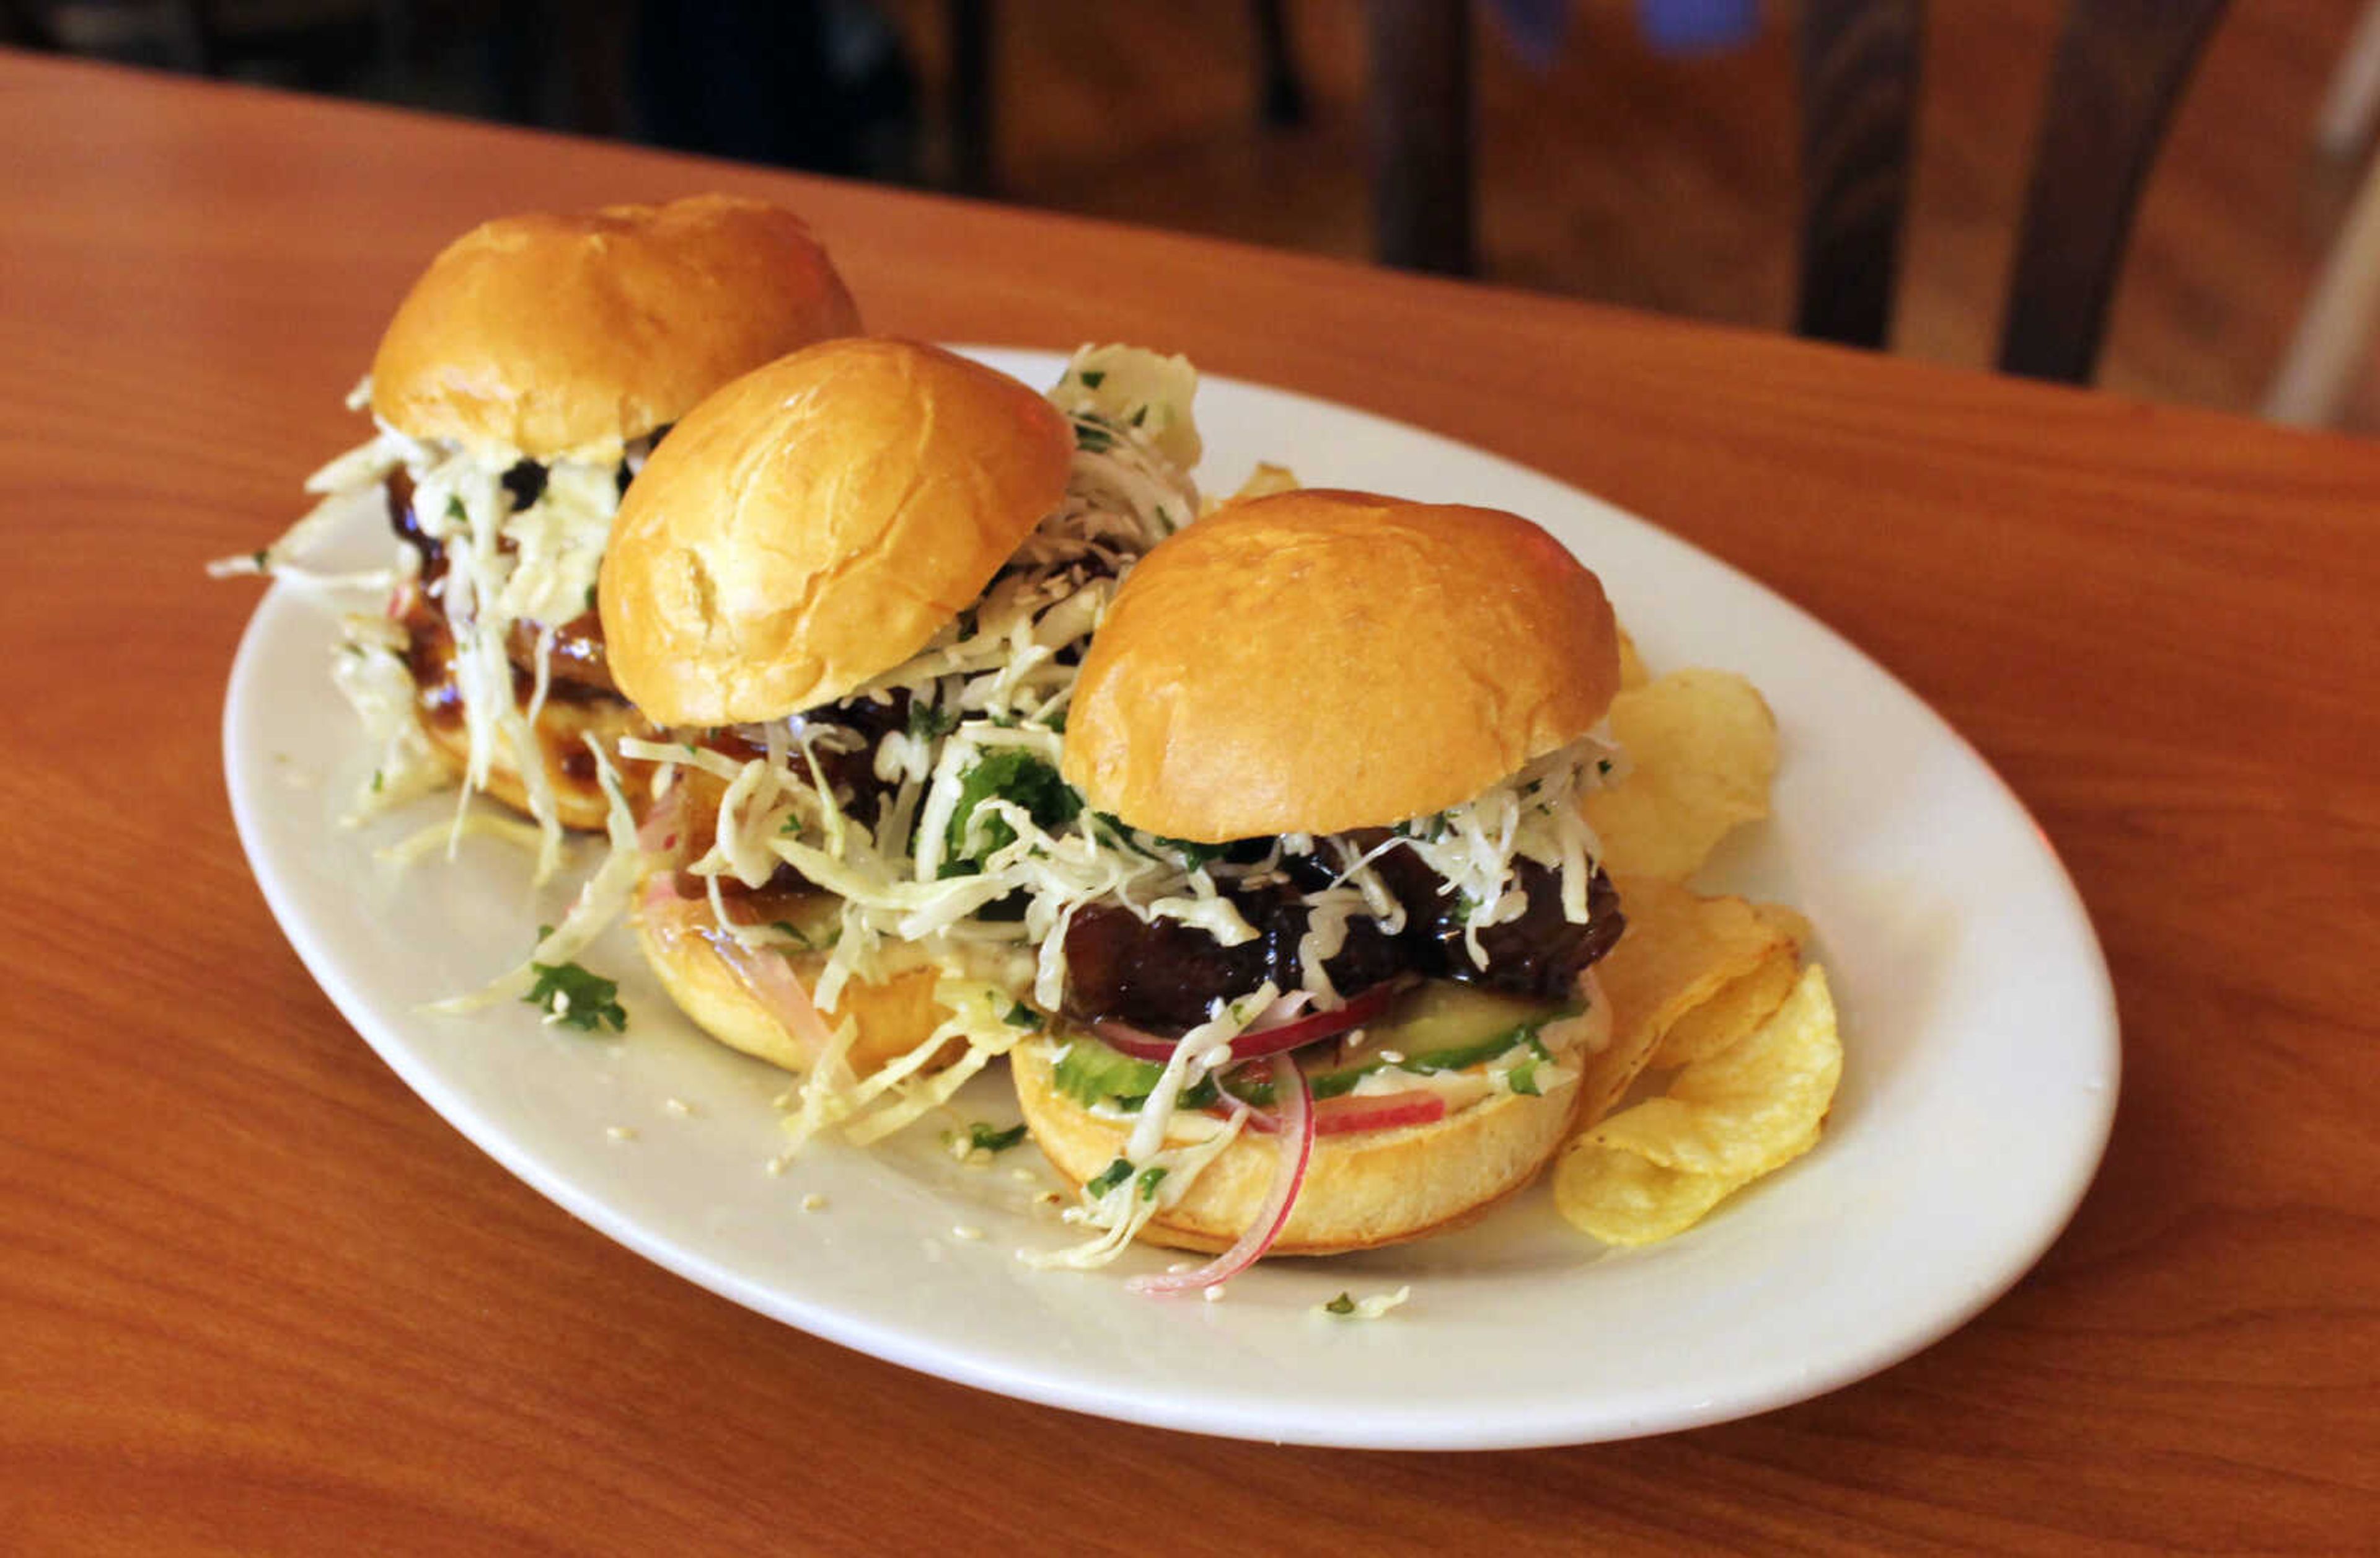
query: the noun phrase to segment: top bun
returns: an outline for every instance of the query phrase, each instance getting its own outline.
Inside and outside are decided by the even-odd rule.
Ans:
[[[372,409],[382,420],[414,438],[452,440],[476,452],[513,452],[541,459],[582,452],[601,456],[674,420],[728,379],[814,341],[857,331],[858,312],[823,250],[794,213],[759,201],[711,193],[656,206],[617,205],[589,213],[520,215],[486,223],[441,251],[401,303],[382,341],[372,367]]]
[[[1030,531],[1062,500],[1075,445],[1070,425],[1043,396],[1006,375],[933,347],[901,340],[856,338],[823,343],[749,372],[703,402],[659,445],[623,500],[602,565],[598,593],[611,670],[623,693],[662,725],[719,724],[773,719],[833,700],[910,657],[974,600]]]
[[[1297,831],[1318,834],[1392,824],[1469,801],[1529,761],[1585,736],[1602,717],[1620,685],[1615,621],[1597,578],[1538,526],[1504,511],[1309,489],[1231,505],[1160,544],[1126,578],[1084,661],[1070,708],[1062,771],[1092,807],[1148,832],[1205,844]]]

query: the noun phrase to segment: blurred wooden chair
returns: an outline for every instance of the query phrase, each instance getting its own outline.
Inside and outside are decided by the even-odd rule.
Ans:
[[[2380,154],[2372,157],[2330,254],[2325,262],[2265,399],[2265,415],[2271,420],[2293,425],[2318,426],[2336,422],[2367,359],[2380,310]],[[2371,0],[2336,72],[2316,128],[2317,151],[2344,162],[2368,148],[2380,113],[2380,0]]]
[[[951,63],[950,116],[954,153],[951,182],[962,192],[980,196],[995,192],[997,176],[994,156],[995,0],[945,0],[945,39]],[[1304,121],[1306,97],[1290,44],[1282,0],[1248,0],[1257,45],[1255,97],[1258,120],[1269,126],[1289,126]]]
[[[2081,383],[2093,374],[2138,196],[2181,89],[2224,7],[2226,0],[2071,0],[2049,72],[2042,125],[2022,218],[1998,360],[2003,371]],[[1919,78],[1923,0],[1803,0],[1799,26],[1803,181],[1797,333],[1852,346],[1882,347],[1888,334],[1905,210]],[[1466,0],[1370,0],[1377,254],[1388,263],[1464,274],[1472,265],[1469,12]]]

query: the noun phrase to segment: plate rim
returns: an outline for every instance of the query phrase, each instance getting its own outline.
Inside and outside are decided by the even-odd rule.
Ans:
[[[1789,613],[1800,631],[1823,636],[1906,700],[1994,788],[2000,802],[2033,829],[2052,884],[2082,931],[2079,950],[2089,985],[2075,1021],[2107,1070],[2100,1102],[2075,1139],[2081,1166],[2056,1208],[2042,1207],[2032,1238],[2010,1249],[1995,1276],[1912,1325],[1768,1389],[1628,1413],[1547,1407],[1451,1429],[1441,1406],[1371,1415],[1354,1434],[1252,1401],[1246,1407],[1152,1397],[1119,1383],[1102,1388],[988,1353],[935,1345],[896,1324],[788,1294],[698,1254],[570,1179],[473,1103],[350,980],[325,942],[326,931],[300,911],[295,887],[271,868],[258,806],[265,777],[237,737],[243,718],[269,672],[263,644],[268,606],[293,586],[277,580],[252,608],[229,669],[221,726],[226,789],[243,855],[283,936],[341,1016],[413,1093],[508,1173],[596,1232],[703,1289],[819,1338],[929,1376],[1087,1415],[1207,1435],[1320,1447],[1410,1450],[1519,1449],[1596,1442],[1676,1431],[1754,1416],[1840,1389],[1894,1366],[1961,1329],[2026,1277],[2070,1226],[2103,1162],[2120,1094],[2121,1031],[2113,978],[2087,906],[2060,854],[2006,779],[1954,724],[1862,647],[1764,582],[1641,516],[1523,462],[1366,408],[1234,376],[1201,373],[1201,387],[1255,392],[1334,415],[1360,416],[1397,437],[1494,464],[1501,476],[1549,486],[1603,518],[1635,528]],[[951,348],[1017,371],[1046,371],[1064,362],[1063,352],[967,343]]]

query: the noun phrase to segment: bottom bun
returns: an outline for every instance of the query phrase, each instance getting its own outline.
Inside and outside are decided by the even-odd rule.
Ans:
[[[1571,1133],[1586,1090],[1575,1078],[1542,1096],[1499,1093],[1433,1123],[1319,1138],[1291,1217],[1269,1254],[1327,1255],[1405,1242],[1464,1225],[1530,1183]],[[1207,1168],[1179,1202],[1157,1215],[1140,1235],[1146,1242],[1208,1252],[1224,1249],[1254,1221],[1272,1183],[1281,1156],[1272,1139],[1243,1134]],[[1054,1044],[1041,1041],[1014,1052],[1013,1070],[1026,1122],[1052,1166],[1078,1186],[1104,1170],[1122,1154],[1132,1123],[1098,1116],[1053,1086]],[[1610,1016],[1591,974],[1579,983],[1586,1012],[1542,1029],[1538,1038],[1558,1061],[1572,1068],[1609,1040]],[[1169,1146],[1191,1139],[1169,1133]]]
[[[608,804],[584,738],[591,735],[620,765],[616,746],[623,736],[650,736],[651,728],[632,705],[613,696],[549,700],[540,711],[534,729],[555,799],[557,819],[565,828],[600,833],[607,826]],[[498,742],[480,792],[533,819],[522,776],[506,742]],[[435,754],[458,778],[468,770],[468,728],[458,720],[442,720],[424,710],[419,721]]]
[[[786,1029],[711,940],[725,933],[708,927],[710,907],[697,903],[686,919],[640,910],[636,926],[640,947],[667,993],[696,1025],[722,1043],[792,1072],[808,1072],[817,1060],[814,1044]],[[935,997],[938,970],[922,965],[877,984],[852,980],[843,986],[835,1010],[820,1014],[830,1029],[849,1019],[857,1025],[847,1060],[854,1072],[863,1076],[925,1042],[950,1013]],[[783,958],[806,992],[814,990],[827,954],[758,950],[744,955]]]

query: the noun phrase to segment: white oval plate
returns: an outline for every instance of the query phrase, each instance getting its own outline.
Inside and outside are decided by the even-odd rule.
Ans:
[[[882,1359],[995,1392],[1130,1421],[1253,1439],[1362,1448],[1510,1448],[1615,1439],[1725,1420],[1815,1395],[1897,1362],[1970,1319],[2032,1266],[2067,1221],[2096,1168],[2113,1115],[2119,1056],[2111,982],[2078,895],[2023,808],[1965,741],[1887,673],[1797,608],[1675,538],[1543,475],[1412,427],[1280,390],[1208,378],[1198,403],[1208,486],[1227,492],[1261,458],[1292,461],[1304,481],[1506,507],[1536,517],[1597,568],[1655,669],[1707,663],[1750,674],[1777,711],[1784,749],[1773,821],[1727,849],[1705,882],[1798,905],[1818,925],[1849,1054],[1822,1145],[1670,1243],[1608,1251],[1563,1224],[1542,1184],[1475,1228],[1418,1246],[1315,1262],[1269,1262],[1232,1283],[1220,1304],[1133,1297],[1122,1278],[1169,1258],[1141,1250],[1100,1273],[1035,1272],[1014,1252],[1074,1238],[1033,1196],[1051,1182],[1028,1146],[973,1168],[941,1154],[929,1126],[875,1153],[821,1143],[772,1176],[783,1076],[702,1040],[668,1004],[619,931],[585,959],[620,980],[633,1020],[625,1039],[590,1039],[543,1027],[524,1004],[459,1020],[425,1015],[422,1002],[480,984],[526,948],[564,892],[531,895],[524,856],[484,839],[398,871],[372,850],[448,812],[437,798],[356,832],[335,822],[366,761],[352,719],[326,678],[334,609],[285,582],[270,590],[249,626],[232,674],[225,725],[227,780],[241,838],[271,908],[320,986],[409,1087],[513,1173],[592,1226],[716,1294]],[[1410,1302],[1369,1323],[1317,1312],[1342,1289],[1363,1296],[1409,1284]],[[1063,359],[1049,353],[978,352],[1035,384],[1052,382]],[[963,1094],[965,1117],[1016,1118],[1003,1077]],[[361,523],[345,543],[376,562],[388,542]]]

